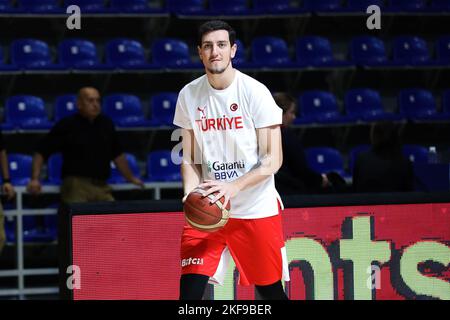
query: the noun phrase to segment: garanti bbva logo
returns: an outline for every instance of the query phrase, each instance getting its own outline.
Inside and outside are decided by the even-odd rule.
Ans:
[[[213,162],[209,161],[207,163],[208,172],[213,173],[214,173],[214,176],[215,180],[225,180],[238,177],[238,169],[244,169],[245,167],[245,162],[242,160],[238,161],[232,162],[225,163],[227,162],[221,162],[217,161]]]

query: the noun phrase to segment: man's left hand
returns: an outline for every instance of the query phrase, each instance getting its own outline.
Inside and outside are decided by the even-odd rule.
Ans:
[[[240,190],[234,182],[226,182],[210,180],[204,180],[206,181],[198,186],[206,189],[204,196],[207,196],[215,192],[218,192],[218,194],[214,196],[214,198],[210,200],[210,203],[214,203],[218,200],[223,196],[226,198],[223,204],[225,208],[226,207],[230,199],[237,195]]]

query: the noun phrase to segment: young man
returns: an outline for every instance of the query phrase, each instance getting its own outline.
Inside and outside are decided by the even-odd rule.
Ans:
[[[101,101],[99,91],[92,87],[84,87],[79,90],[77,101],[78,113],[60,120],[42,140],[33,158],[31,180],[28,185],[28,191],[33,194],[39,194],[41,190],[41,184],[39,178],[42,166],[52,153],[61,152],[63,161],[62,172],[61,200],[66,203],[97,201],[114,201],[111,190],[106,181],[110,174],[110,161],[113,161],[123,176],[130,182],[142,188],[144,183],[133,175],[120,145],[116,130],[111,119],[101,113]]]
[[[183,128],[183,162],[181,166],[185,196],[196,187],[205,188],[205,196],[218,191],[211,203],[224,196],[226,201],[231,203],[230,218],[225,227],[215,233],[207,233],[193,229],[188,225],[184,226],[181,247],[182,273],[180,281],[180,299],[201,299],[208,282],[222,284],[230,256],[234,259],[240,274],[239,282],[243,285],[255,284],[258,294],[264,299],[287,299],[280,280],[289,280],[280,213],[282,204],[274,185],[274,174],[282,165],[282,152],[280,130],[279,126],[282,122],[282,111],[276,104],[270,92],[263,84],[233,68],[231,61],[237,51],[235,31],[224,21],[208,21],[199,28],[198,49],[199,57],[204,65],[206,74],[186,85],[180,92],[175,113],[174,124]],[[185,262],[196,261],[196,264]]]

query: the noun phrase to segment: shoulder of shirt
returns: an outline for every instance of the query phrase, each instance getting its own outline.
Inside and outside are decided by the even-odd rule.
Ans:
[[[180,93],[191,90],[196,89],[196,87],[204,81],[206,80],[206,74],[203,75],[195,79],[187,84],[181,89]]]
[[[268,89],[264,84],[252,77],[236,69],[236,76],[240,77],[243,81],[243,84],[246,85],[250,85],[266,89],[268,90]]]

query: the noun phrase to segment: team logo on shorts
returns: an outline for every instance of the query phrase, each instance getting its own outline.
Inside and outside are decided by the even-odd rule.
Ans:
[[[235,111],[238,109],[238,105],[235,103],[234,103],[230,105],[230,110],[234,112]]]

